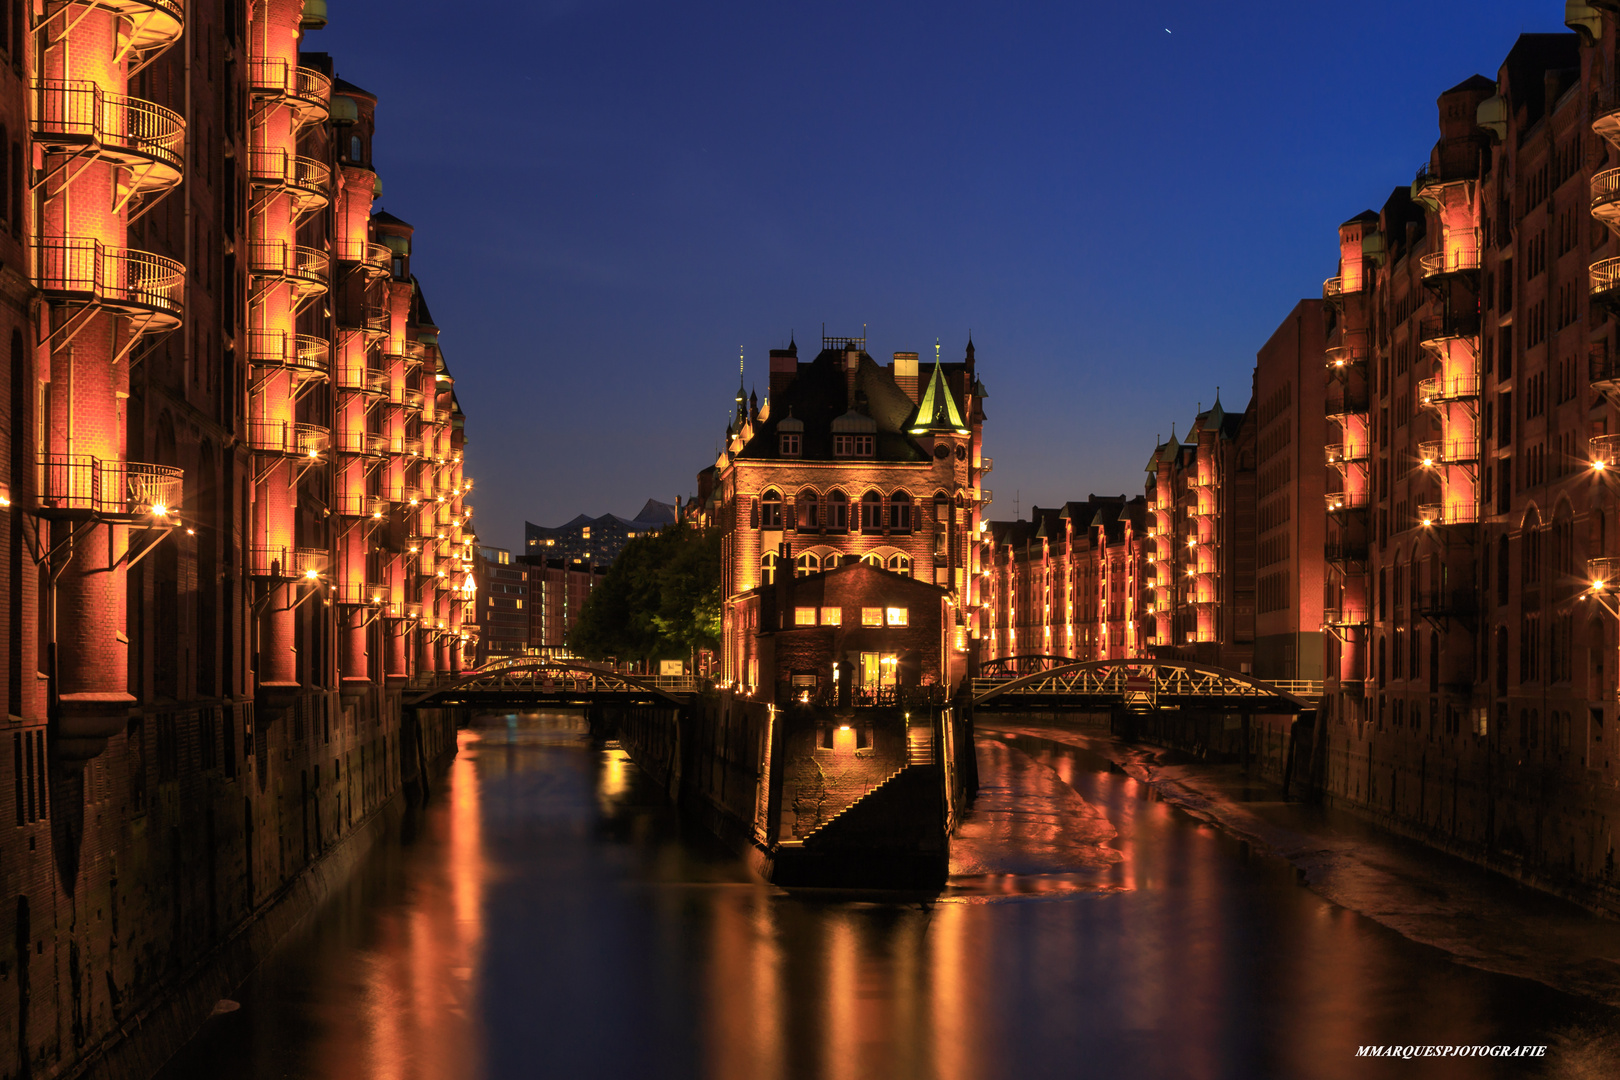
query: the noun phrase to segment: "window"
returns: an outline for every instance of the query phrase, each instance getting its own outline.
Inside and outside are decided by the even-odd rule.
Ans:
[[[840,626],[842,621],[842,611],[841,607],[824,607],[820,609],[821,619],[821,625],[826,626]]]
[[[794,607],[794,626],[814,626],[817,622],[817,607]]]
[[[798,457],[801,453],[801,435],[797,433],[781,433],[780,438],[780,452],[783,457]]]
[[[780,530],[782,526],[782,501],[780,493],[775,489],[769,489],[763,495],[761,501],[761,528],[765,530]]]
[[[909,610],[905,607],[890,606],[886,610],[886,622],[888,626],[897,627],[909,626]]]
[[[861,505],[861,532],[866,533],[874,533],[881,532],[883,525],[883,507],[881,495],[875,491],[869,491],[862,496]]]
[[[912,526],[912,500],[908,493],[902,492],[896,492],[890,497],[889,516],[889,527],[892,532],[910,533]]]
[[[911,576],[911,561],[909,557],[903,554],[897,554],[890,557],[887,569],[905,576]]]
[[[803,491],[798,495],[796,511],[798,520],[797,528],[802,531],[818,529],[820,523],[818,512],[818,502],[816,493],[812,491]]]
[[[834,457],[874,457],[875,436],[870,434],[860,435],[836,434],[834,438]]]
[[[761,585],[774,585],[778,558],[775,552],[771,552],[765,554],[761,559]]]
[[[847,495],[840,491],[832,491],[827,498],[827,515],[826,528],[833,532],[847,532],[849,523],[849,508]]]
[[[880,607],[862,607],[862,626],[871,627],[880,627],[884,625],[884,610]]]
[[[795,562],[795,577],[805,577],[820,570],[820,560],[816,555],[809,553],[798,556]]]

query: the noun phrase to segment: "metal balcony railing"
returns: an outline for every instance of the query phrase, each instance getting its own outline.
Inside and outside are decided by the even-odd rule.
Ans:
[[[248,548],[248,574],[253,577],[283,580],[315,580],[324,576],[328,569],[330,557],[328,550],[285,546],[269,546]]]
[[[374,397],[385,397],[388,393],[389,381],[387,372],[371,366],[364,362],[357,363],[349,360],[339,366],[337,385],[340,390],[360,393]]]
[[[1593,464],[1601,463],[1604,468],[1620,467],[1620,434],[1608,434],[1591,437],[1588,441]]]
[[[1369,452],[1366,446],[1353,446],[1347,447],[1342,444],[1329,444],[1324,449],[1325,464],[1331,467],[1341,467],[1367,461]]]
[[[1323,284],[1323,299],[1330,301],[1340,298],[1344,295],[1343,280],[1339,275],[1325,280]]]
[[[1369,547],[1366,540],[1338,539],[1328,541],[1324,548],[1324,554],[1327,561],[1333,563],[1361,562],[1367,560]]]
[[[319,250],[285,243],[280,241],[255,241],[249,244],[249,268],[254,275],[260,278],[287,282],[300,293],[309,294],[326,290],[330,271],[328,256]]]
[[[181,36],[185,24],[183,3],[179,0],[106,0],[96,6],[116,11],[128,18],[127,31],[130,35],[130,44],[133,51],[143,53],[170,46]]]
[[[1475,505],[1458,501],[1440,504],[1420,504],[1417,508],[1418,523],[1424,526],[1459,524],[1473,524],[1479,521],[1479,511]]]
[[[94,517],[115,518],[162,517],[179,510],[183,489],[183,472],[179,467],[103,459],[88,455],[48,454],[38,458],[38,509],[45,513],[82,513]]]
[[[1597,261],[1591,265],[1589,272],[1590,293],[1593,297],[1607,300],[1615,296],[1620,290],[1620,256]]]
[[[283,331],[250,331],[248,340],[249,360],[255,366],[290,370],[297,374],[307,376],[325,375],[329,368],[330,356],[330,344],[324,339],[308,335],[291,334]]]
[[[1448,464],[1472,462],[1478,460],[1478,448],[1472,440],[1432,440],[1418,443],[1418,451],[1420,462],[1425,468],[1440,464]]]
[[[169,186],[179,181],[184,166],[185,121],[179,114],[150,101],[104,91],[95,82],[84,80],[43,80],[34,82],[35,102],[34,132],[38,140],[51,149],[68,150],[88,148],[102,158],[147,169],[140,180],[143,186]]]
[[[1418,384],[1418,393],[1421,404],[1434,405],[1450,401],[1475,399],[1479,396],[1480,388],[1479,380],[1472,376],[1449,378],[1437,376],[1420,380]]]
[[[273,102],[284,102],[292,109],[296,120],[300,125],[313,122],[326,116],[329,110],[332,82],[326,75],[312,69],[291,64],[285,60],[265,58],[250,61],[249,69],[250,89],[255,97]]]
[[[1328,513],[1339,513],[1366,508],[1369,503],[1368,494],[1364,491],[1328,493],[1325,497],[1325,505]]]
[[[385,587],[359,580],[337,582],[331,585],[330,590],[331,599],[339,605],[358,607],[381,605],[388,593]]]
[[[1369,621],[1366,613],[1356,609],[1337,607],[1323,607],[1323,628],[1354,628],[1368,625]]]
[[[328,451],[331,441],[330,431],[318,425],[277,420],[250,420],[247,425],[247,442],[250,449],[256,453],[298,458],[317,459]]]
[[[1620,582],[1620,558],[1612,557],[1599,557],[1587,560],[1587,570],[1592,587],[1614,589]]]
[[[1368,392],[1363,380],[1359,380],[1363,385],[1353,387],[1336,380],[1328,386],[1325,405],[1325,415],[1329,417],[1341,417],[1367,414],[1369,406]]]
[[[378,496],[361,493],[340,493],[334,497],[334,511],[342,516],[366,518],[379,518],[387,516],[391,509],[387,500]]]
[[[1428,278],[1457,273],[1476,271],[1480,269],[1480,252],[1477,246],[1450,247],[1441,251],[1428,253],[1420,257],[1419,263],[1423,277]]]
[[[1357,368],[1364,368],[1369,356],[1369,351],[1365,345],[1341,345],[1325,349],[1326,365],[1330,372],[1340,373]]]
[[[373,457],[380,456],[385,452],[379,446],[379,442],[387,437],[362,430],[344,430],[335,434],[335,449],[340,454],[351,456]]]
[[[332,174],[329,166],[313,159],[288,154],[283,150],[251,150],[249,160],[249,178],[254,185],[262,189],[287,191],[299,212],[316,209],[330,201],[332,185]]]
[[[1620,206],[1616,206],[1620,198],[1620,167],[1600,172],[1593,176],[1590,187],[1591,197],[1590,211],[1595,216],[1605,220],[1620,216]]]
[[[386,273],[391,265],[392,251],[386,245],[363,239],[354,239],[341,235],[335,240],[334,248],[338,261],[359,264],[370,270]]]
[[[124,312],[154,316],[158,327],[171,328],[179,324],[183,316],[184,269],[178,262],[152,253],[125,248],[106,247],[93,238],[65,237],[38,241],[35,245],[36,283],[44,293],[60,295],[81,302],[92,302]]]

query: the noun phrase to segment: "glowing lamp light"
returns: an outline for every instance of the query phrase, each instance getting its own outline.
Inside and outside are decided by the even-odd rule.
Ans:
[[[309,580],[317,579],[319,575],[318,571],[312,569],[304,571],[304,577]]]
[[[1424,527],[1429,527],[1433,524],[1432,519],[1426,518],[1421,520],[1421,525]]]
[[[0,507],[8,507],[11,505],[11,501],[8,496],[0,495]]]
[[[1595,471],[1601,471],[1606,469],[1606,462],[1600,459],[1592,462],[1591,465]]]
[[[1597,580],[1594,580],[1591,587],[1594,592],[1601,591],[1605,585],[1605,581],[1601,579]]]
[[[187,535],[193,536],[197,535],[194,528],[186,528]]]
[[[1424,458],[1421,463],[1423,468],[1432,468],[1434,463],[1431,458]]]
[[[154,517],[163,517],[167,516],[167,507],[163,504],[154,504],[151,508],[151,515]]]

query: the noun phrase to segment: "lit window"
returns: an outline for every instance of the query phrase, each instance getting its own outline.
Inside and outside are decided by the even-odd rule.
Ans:
[[[815,626],[817,621],[817,607],[795,607],[794,612],[794,625],[799,626]]]
[[[824,607],[820,609],[821,611],[821,625],[826,626],[841,626],[842,617],[842,611],[841,607]]]
[[[516,599],[515,604],[517,609],[522,609],[524,605],[523,599]]]
[[[887,607],[886,612],[887,626],[909,626],[909,612],[907,607]]]
[[[591,538],[591,528],[587,526],[582,528],[582,538],[587,540]]]
[[[862,626],[879,627],[884,625],[884,610],[879,607],[862,607]]]

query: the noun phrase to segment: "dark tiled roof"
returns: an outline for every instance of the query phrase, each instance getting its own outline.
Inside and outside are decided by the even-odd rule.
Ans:
[[[337,76],[333,82],[333,93],[354,97],[365,97],[375,102],[377,99],[376,95]]]
[[[415,229],[409,223],[398,217],[384,210],[376,210],[372,216],[372,221],[377,224],[394,225],[411,229]]]
[[[917,409],[907,394],[897,386],[890,372],[862,352],[857,368],[855,401],[850,401],[842,353],[830,349],[822,351],[813,361],[799,364],[793,381],[771,396],[770,419],[756,426],[754,436],[738,455],[743,459],[778,459],[777,424],[790,414],[804,426],[800,457],[811,460],[832,460],[832,429],[834,420],[854,411],[871,418],[876,428],[876,460],[894,462],[916,462],[928,459],[921,448],[906,432],[906,425]],[[962,374],[963,364],[943,365],[945,379]]]

